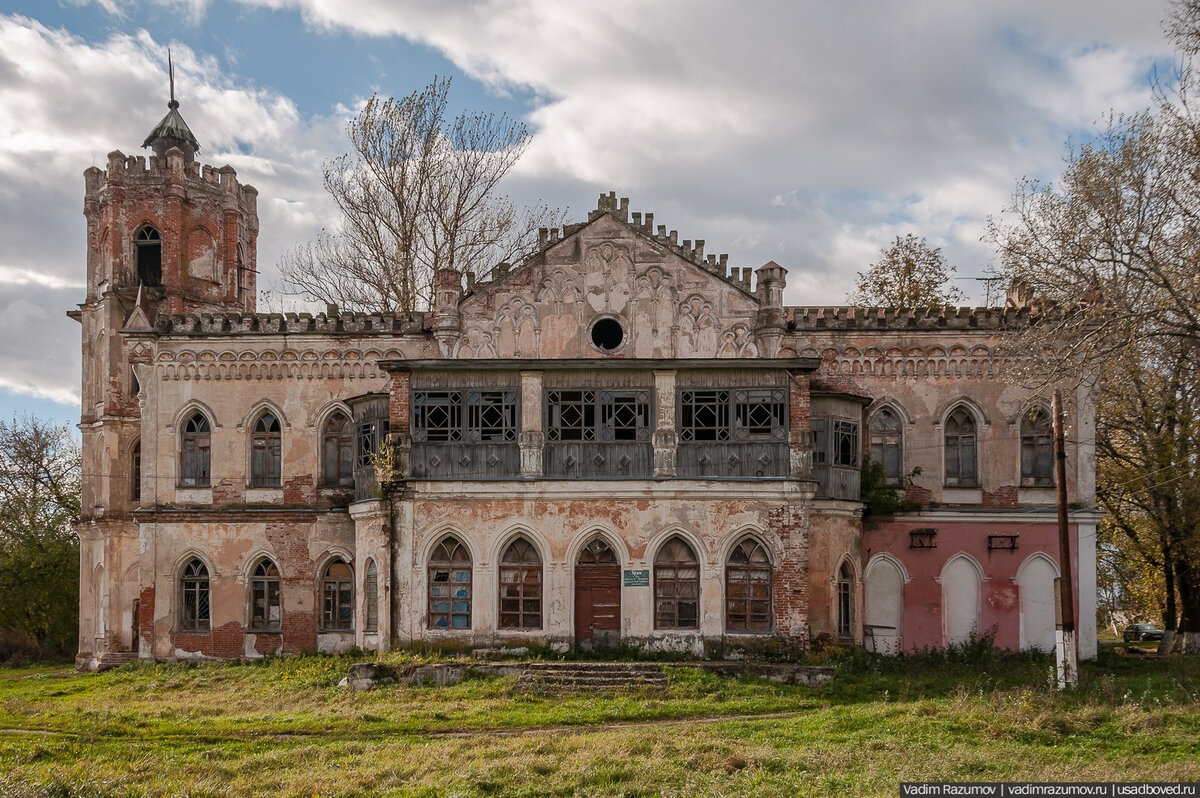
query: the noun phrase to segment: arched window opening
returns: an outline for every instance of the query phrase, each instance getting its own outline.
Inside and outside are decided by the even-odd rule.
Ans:
[[[470,554],[464,545],[451,536],[442,541],[433,551],[429,566],[428,601],[429,623],[430,629],[470,629],[471,623],[472,573]]]
[[[326,566],[321,582],[322,598],[322,631],[345,631],[353,629],[353,575],[351,567],[342,559],[336,558]]]
[[[975,419],[965,408],[960,407],[951,413],[944,426],[945,466],[945,484],[949,487],[977,487],[977,437]]]
[[[660,549],[655,559],[655,627],[659,629],[693,629],[698,627],[699,561],[690,546],[679,537],[674,537]]]
[[[153,226],[147,225],[139,230],[135,237],[135,242],[138,283],[149,287],[160,287],[162,282],[161,255],[161,238],[159,232]]]
[[[519,538],[508,546],[501,560],[500,573],[500,627],[512,629],[540,629],[542,625],[542,562],[535,547],[527,540]]]
[[[207,567],[198,559],[193,559],[184,568],[181,579],[180,624],[180,631],[207,632],[211,627],[210,594],[210,582]]]
[[[250,627],[255,630],[266,631],[278,631],[281,626],[280,575],[277,566],[269,559],[263,559],[255,568],[251,582],[251,612]]]
[[[378,570],[374,560],[369,560],[367,566],[364,587],[364,598],[365,608],[364,631],[369,632],[378,632]]]
[[[903,463],[901,422],[896,411],[888,407],[882,407],[872,418],[870,424],[870,456],[873,461],[882,465],[884,474],[884,485],[900,485],[903,479]]]
[[[770,631],[772,622],[772,570],[770,560],[764,547],[753,538],[747,538],[734,547],[729,556],[726,568],[726,628],[731,631]]]
[[[181,485],[185,487],[207,487],[210,483],[210,429],[208,420],[201,412],[195,412],[183,425],[181,445]]]
[[[1053,433],[1051,416],[1043,409],[1039,408],[1025,415],[1021,425],[1021,482],[1022,486],[1049,487],[1054,486],[1054,476]]]
[[[587,544],[580,553],[578,563],[588,565],[617,565],[618,561],[614,552],[602,538],[597,537]]]
[[[326,422],[322,436],[322,484],[328,486],[341,486],[354,487],[354,443],[350,419],[344,413],[336,412]]]
[[[252,436],[251,485],[255,487],[279,487],[281,482],[281,427],[278,419],[272,412],[265,412],[259,418],[255,425]]]
[[[131,451],[130,488],[130,497],[132,501],[139,501],[141,497],[141,460],[140,441],[133,446]]]
[[[848,562],[843,562],[838,572],[837,585],[837,634],[839,638],[850,639],[854,637],[854,576],[852,568]]]

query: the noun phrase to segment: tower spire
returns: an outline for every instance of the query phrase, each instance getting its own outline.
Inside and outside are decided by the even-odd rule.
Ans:
[[[175,98],[174,75],[172,58],[170,49],[168,48],[169,79],[170,87],[170,99],[168,105],[169,109],[173,110],[178,108],[179,105]]]
[[[168,48],[169,94],[168,113],[149,134],[142,146],[151,148],[158,157],[162,158],[169,149],[178,147],[184,154],[188,162],[192,161],[200,147],[199,143],[178,110],[179,104],[175,97],[173,61],[171,52]]]

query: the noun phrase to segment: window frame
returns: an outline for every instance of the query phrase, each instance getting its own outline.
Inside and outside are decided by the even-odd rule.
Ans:
[[[958,405],[948,413],[942,426],[943,450],[944,486],[951,488],[980,488],[979,469],[979,431],[980,425],[974,414],[966,406]],[[969,441],[971,452],[971,458],[963,458],[964,441]],[[963,419],[970,424],[970,433],[958,431],[963,424],[957,419]],[[972,472],[968,475],[963,477],[963,463],[969,463]],[[955,463],[955,475],[951,476],[951,462]],[[949,432],[952,420],[955,425],[955,433]],[[953,433],[953,445],[951,439]]]
[[[179,488],[211,488],[211,434],[212,424],[207,415],[200,410],[196,410],[185,419],[179,435],[180,446],[179,467]]]
[[[378,567],[375,559],[369,558],[367,564],[364,575],[364,618],[363,629],[364,633],[377,633],[379,629],[378,573]]]
[[[848,561],[843,558],[837,573],[835,589],[835,627],[836,635],[839,639],[846,640],[855,639],[854,626],[855,619],[854,615],[855,605],[855,575],[854,570]]]
[[[1053,416],[1043,407],[1036,407],[1022,415],[1019,436],[1020,483],[1021,487],[1044,488],[1053,488],[1056,482]],[[1039,457],[1045,456],[1045,473],[1041,473]],[[1039,423],[1044,423],[1044,429],[1039,429]],[[1029,457],[1027,462],[1027,452],[1032,452]]]
[[[179,583],[179,603],[178,631],[188,633],[210,633],[212,628],[211,587],[211,577],[206,563],[198,557],[192,557],[184,565],[180,572]],[[189,613],[189,606],[194,610]]]
[[[354,423],[350,416],[341,410],[337,410],[328,416],[322,426],[321,441],[321,487],[354,487],[355,453],[355,444]],[[332,460],[336,477],[330,481],[330,466]],[[340,429],[335,430],[331,427],[340,419]],[[330,449],[331,441],[333,446],[332,459]],[[341,459],[344,452],[345,460]],[[346,470],[343,474],[343,464]]]
[[[281,575],[276,563],[270,557],[263,557],[258,560],[250,575],[250,621],[247,629],[256,633],[280,633],[282,627]],[[275,614],[276,618],[272,624],[272,609],[276,610]],[[263,611],[260,617],[258,610],[260,605]]]
[[[415,444],[483,444],[516,445],[520,426],[520,389],[512,386],[458,389],[439,389],[423,388],[410,390],[410,433]],[[495,413],[499,418],[488,418]]]
[[[515,631],[543,629],[544,621],[544,562],[536,545],[526,537],[520,536],[511,541],[505,548],[500,560],[498,571],[498,629]],[[531,553],[534,559],[509,559],[510,554],[522,543],[526,552]],[[505,609],[506,603],[516,601],[516,611]],[[536,611],[527,610],[527,602],[536,602]],[[511,580],[506,577],[511,575],[517,577]],[[511,623],[506,622],[506,618],[515,621]],[[529,581],[532,574],[535,578]]]
[[[464,632],[472,630],[474,593],[473,570],[474,561],[470,550],[461,539],[453,535],[444,536],[431,550],[426,571],[427,578],[426,593],[427,626],[429,630],[449,632]],[[445,596],[435,596],[435,586],[443,584],[452,587],[456,585],[466,589],[466,596],[456,596],[448,589]],[[465,611],[454,611],[455,600],[466,603]],[[435,610],[435,603],[445,599],[446,611]],[[465,617],[465,625],[454,626],[454,616]],[[455,571],[466,573],[466,580],[461,580],[453,578]],[[447,571],[447,576],[444,581],[436,578],[437,571]],[[438,626],[435,619],[444,616],[447,620],[446,626]],[[461,549],[465,558],[457,560],[453,556]],[[443,550],[448,555],[446,559],[436,559]],[[452,541],[453,547],[448,546]]]
[[[870,459],[883,467],[883,485],[888,486],[903,486],[905,470],[903,420],[898,412],[891,406],[885,405],[877,409],[868,422],[868,450]],[[895,469],[889,469],[889,453],[894,453]],[[878,427],[876,422],[883,422]]]
[[[771,443],[787,444],[789,424],[789,402],[788,389],[784,387],[766,387],[735,386],[715,388],[684,388],[677,390],[677,433],[680,444]],[[769,426],[755,421],[753,415],[765,411],[769,416]],[[712,418],[698,418],[702,413]]]
[[[320,599],[321,605],[320,632],[354,632],[354,578],[353,567],[348,560],[340,556],[334,556],[322,567],[320,583]],[[350,572],[346,575],[330,576],[330,570],[337,565],[344,565]]]
[[[861,467],[862,444],[861,435],[861,425],[858,420],[842,417],[831,417],[832,423],[830,433],[832,445],[830,449],[831,459],[833,467],[857,469]]]
[[[654,630],[700,630],[701,585],[701,562],[693,546],[680,535],[672,535],[657,549],[653,563],[654,579]],[[691,560],[664,560],[665,555],[677,543],[691,555]],[[690,623],[681,622],[681,604],[693,604],[693,617]],[[694,584],[694,596],[681,595],[681,586],[685,587]],[[695,570],[694,577],[680,578],[679,571],[686,569]],[[672,611],[664,617],[663,602],[668,602]],[[669,568],[673,573],[667,577],[661,572]]]
[[[745,536],[731,549],[725,559],[725,627],[727,632],[741,634],[770,633],[774,628],[773,598],[774,584],[774,570],[769,551],[764,544],[753,536]],[[754,599],[753,588],[756,583],[753,574],[766,572],[766,599]],[[765,612],[753,612],[753,604],[765,601]],[[762,552],[766,564],[756,563],[753,557],[758,550]],[[734,596],[734,586],[744,587],[744,596]],[[734,624],[732,620],[735,614],[745,619],[741,625]],[[745,554],[745,562],[734,562],[735,557],[740,553]],[[764,617],[765,621],[756,625],[752,620],[756,617]],[[735,579],[735,574],[740,571],[745,573],[743,577]],[[756,584],[764,584],[763,580],[758,580]],[[740,612],[735,611],[739,604]]]
[[[552,387],[543,391],[543,413],[546,445],[573,444],[645,444],[651,441],[653,430],[653,391],[649,388],[566,388]],[[578,423],[563,424],[563,415],[568,411],[578,414]],[[632,412],[633,420],[631,425],[617,417],[624,412]]]
[[[141,443],[139,438],[130,449],[130,500],[133,502],[140,502],[141,496]]]
[[[251,436],[249,488],[281,488],[282,476],[282,422],[278,413],[269,408],[259,413],[252,428]]]

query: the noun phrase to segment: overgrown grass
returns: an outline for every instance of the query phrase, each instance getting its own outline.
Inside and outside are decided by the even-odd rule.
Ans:
[[[268,660],[259,664],[134,665],[101,675],[80,675],[59,667],[0,670],[0,796],[82,796],[483,796],[586,795],[673,796],[894,794],[903,780],[1200,780],[1200,659],[1145,659],[1105,652],[1100,662],[1083,667],[1080,689],[1062,695],[1051,689],[1052,661],[1047,657],[1005,654],[981,645],[950,652],[891,659],[855,651],[824,654],[837,670],[835,683],[813,688],[780,685],[757,679],[730,679],[678,665],[665,665],[671,684],[666,692],[548,696],[519,692],[513,678],[476,677],[446,688],[396,686],[354,694],[336,686],[353,658],[312,656]],[[392,665],[430,661],[434,654],[386,654]]]

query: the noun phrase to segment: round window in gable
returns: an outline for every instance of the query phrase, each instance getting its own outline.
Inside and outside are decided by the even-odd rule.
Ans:
[[[608,351],[615,350],[623,341],[624,333],[620,323],[614,319],[608,318],[602,318],[593,325],[591,335],[594,345],[603,350]]]

